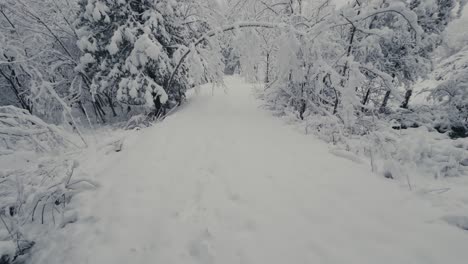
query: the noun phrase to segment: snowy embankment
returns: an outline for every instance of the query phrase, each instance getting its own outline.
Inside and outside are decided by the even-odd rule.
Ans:
[[[443,218],[448,213],[433,202],[396,185],[392,181],[371,173],[367,162],[357,163],[357,159],[345,159],[329,153],[329,145],[309,135],[300,134],[259,108],[259,102],[253,99],[251,87],[237,79],[227,79],[228,93],[204,87],[199,95],[194,95],[180,111],[170,116],[162,123],[144,130],[129,132],[122,144],[105,144],[109,149],[91,150],[81,157],[81,169],[93,174],[100,186],[96,191],[80,193],[70,204],[80,213],[77,222],[51,233],[34,247],[32,263],[62,264],[67,263],[245,263],[465,263],[468,258],[468,233],[447,223]]]
[[[29,258],[29,253],[48,246],[50,235],[72,223],[76,222],[80,215],[79,211],[72,203],[75,199],[75,195],[88,190],[95,190],[99,184],[93,180],[92,165],[95,159],[117,149],[119,140],[122,136],[122,132],[109,134],[104,128],[93,132],[99,135],[87,136],[89,141],[94,143],[86,149],[81,148],[84,143],[78,135],[73,135],[55,126],[46,124],[38,118],[29,114],[25,111],[11,106],[0,107],[0,264],[21,263]],[[98,137],[102,139],[99,143],[94,142]]]

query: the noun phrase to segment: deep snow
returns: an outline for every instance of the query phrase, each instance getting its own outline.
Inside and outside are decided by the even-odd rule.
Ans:
[[[328,145],[310,136],[298,133],[262,109],[252,95],[251,86],[230,77],[227,81],[227,90],[205,87],[180,110],[155,126],[127,135],[120,152],[108,151],[106,155],[87,155],[81,165],[91,171],[101,186],[97,191],[81,193],[73,202],[80,215],[78,222],[67,226],[36,246],[32,263],[50,264],[157,263],[171,264],[210,263],[407,263],[466,263],[468,259],[468,232],[449,225],[441,217],[441,209],[396,184],[370,172],[368,166],[330,154]]]

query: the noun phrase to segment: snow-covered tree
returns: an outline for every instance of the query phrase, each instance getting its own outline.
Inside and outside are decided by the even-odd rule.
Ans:
[[[170,1],[157,4],[153,1],[113,1],[85,0],[80,2],[81,10],[79,21],[80,39],[78,45],[84,54],[80,61],[80,70],[92,76],[91,93],[95,96],[100,93],[104,93],[125,103],[139,105],[143,104],[154,105],[153,98],[159,97],[160,103],[165,103],[168,99],[168,95],[162,87],[165,81],[165,77],[171,71],[172,63],[169,55],[168,46],[173,44],[174,39],[169,33],[170,28],[167,24],[168,17],[163,12],[174,12],[174,7]]]
[[[64,111],[63,106],[72,106],[79,98],[79,77],[74,71],[79,53],[75,43],[77,39],[73,24],[77,6],[75,1],[68,1],[64,2],[51,0],[40,1],[36,0],[1,0],[0,5],[0,21],[2,26],[0,30],[0,81],[6,85],[1,89],[7,89],[11,95],[10,99],[17,102],[13,104],[23,108],[50,121],[57,122],[66,122],[68,118],[64,120],[60,114]]]
[[[0,61],[0,81],[3,89],[8,91],[8,99],[1,99],[39,114],[62,112],[68,117],[61,119],[68,122],[75,107],[86,116],[92,112],[104,122],[107,110],[118,116],[117,105],[146,105],[159,111],[177,105],[183,100],[186,89],[203,83],[221,81],[225,63],[238,65],[243,74],[267,82],[266,98],[280,111],[292,111],[302,118],[312,114],[330,115],[348,128],[372,115],[400,114],[398,108],[410,108],[413,83],[430,72],[433,66],[433,51],[441,42],[441,33],[450,21],[458,16],[466,0],[433,1],[367,0],[353,1],[337,10],[330,0],[314,1],[253,0],[249,1],[183,0],[79,0],[63,3],[52,0],[3,0],[0,10],[3,24],[0,50],[5,58]],[[47,16],[48,10],[53,10],[53,15]]]
[[[204,32],[208,30],[209,26],[205,19],[199,20],[195,19],[200,15],[200,3],[181,0],[174,1],[164,0],[157,1],[153,0],[132,1],[82,0],[79,22],[79,28],[80,39],[78,45],[84,54],[81,58],[79,69],[92,77],[91,89],[93,96],[103,93],[110,98],[116,98],[119,102],[131,105],[145,105],[155,107],[158,112],[168,101],[174,104],[179,104],[184,98],[185,90],[191,86],[190,69],[186,64],[177,66],[182,51],[192,48],[190,44]],[[191,60],[203,64],[199,56]]]
[[[283,33],[282,39],[278,39],[280,48],[277,53],[280,71],[279,80],[268,93],[270,99],[277,107],[296,111],[301,119],[308,112],[316,113],[320,112],[334,115],[349,128],[355,129],[355,122],[360,118],[379,110],[388,114],[390,107],[397,106],[408,108],[414,82],[428,74],[432,69],[431,53],[434,49],[433,39],[439,32],[434,32],[429,23],[422,24],[423,18],[419,16],[416,7],[421,8],[421,4],[412,4],[402,1],[369,0],[365,1],[354,1],[337,11],[328,9],[309,14],[303,12],[298,15],[293,15],[296,9],[291,8],[281,14],[290,18],[281,21],[294,21],[295,28],[302,27],[309,34],[303,35]],[[453,9],[455,5],[448,5],[446,12]],[[441,21],[446,21],[446,15],[441,15]],[[322,5],[314,10],[321,10]],[[439,30],[444,26],[438,25]]]
[[[435,88],[431,89],[429,98],[436,104],[432,112],[435,116],[434,125],[439,131],[444,132],[449,131],[452,137],[468,137],[468,47],[466,47],[439,63],[438,68],[434,73],[435,78],[438,83]]]

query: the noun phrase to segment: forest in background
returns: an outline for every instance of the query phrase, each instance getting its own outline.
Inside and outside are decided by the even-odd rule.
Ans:
[[[37,148],[48,149],[50,144],[63,144],[66,140],[42,133],[46,127],[26,119],[37,118],[79,135],[83,145],[88,145],[81,131],[105,124],[127,121],[135,123],[160,119],[184,102],[187,90],[206,83],[221,84],[225,73],[238,73],[253,82],[265,84],[259,95],[275,114],[290,116],[304,122],[305,130],[335,144],[342,144],[347,150],[371,157],[375,155],[402,161],[421,159],[431,164],[430,171],[439,176],[461,175],[464,169],[466,145],[460,139],[468,136],[467,38],[461,29],[468,19],[462,14],[466,0],[403,1],[399,0],[356,0],[337,6],[331,1],[278,0],[224,1],[212,0],[142,1],[72,0],[62,1],[2,0],[0,7],[1,30],[0,45],[0,80],[2,115],[0,124],[3,153],[9,153],[26,140]],[[433,169],[434,160],[442,160],[440,167]],[[411,154],[402,154],[409,145]],[[425,149],[420,145],[441,147]],[[443,141],[448,137],[455,141]],[[44,140],[50,143],[36,144]]]
[[[0,0],[0,156],[14,155],[17,151],[54,152],[91,145],[89,134],[107,125],[130,128],[147,125],[163,119],[186,101],[186,91],[207,83],[222,85],[225,74],[238,74],[255,84],[262,84],[256,95],[272,113],[295,123],[307,133],[313,134],[341,149],[371,159],[372,170],[388,178],[401,179],[411,188],[411,176],[417,172],[432,178],[467,176],[468,169],[468,35],[464,30],[468,22],[468,16],[463,13],[467,0],[352,0],[338,7],[332,0],[240,0],[234,1],[196,0]],[[67,203],[70,190],[48,190],[28,202],[6,199],[0,201],[1,216],[15,220],[18,226],[34,219],[34,213],[41,204],[54,203],[58,207]],[[76,164],[64,160],[60,166],[66,186],[73,184],[70,179]],[[21,232],[16,229],[17,255],[31,245],[20,246]],[[8,171],[0,173],[0,185],[17,175]],[[6,197],[17,191],[3,184],[0,194]],[[11,239],[11,234],[0,234],[0,240]],[[53,197],[42,201],[39,197]]]
[[[129,119],[129,111],[143,112],[170,109],[182,102],[187,89],[209,82],[221,82],[225,71],[236,69],[238,73],[265,82],[270,95],[268,100],[275,100],[279,107],[293,109],[302,120],[306,115],[333,116],[349,130],[357,121],[369,116],[396,121],[402,127],[428,126],[456,137],[466,137],[466,90],[464,76],[466,37],[448,38],[451,32],[445,32],[447,25],[461,16],[465,0],[437,1],[352,1],[338,9],[331,1],[230,1],[226,3],[214,0],[194,1],[87,1],[69,0],[65,1],[1,0],[1,45],[0,78],[2,93],[0,104],[16,106],[49,122],[77,126],[73,116],[80,120],[82,127],[87,123],[103,123]],[[432,73],[438,82],[428,95],[430,109],[420,109],[418,105],[411,105],[415,83],[428,78]]]

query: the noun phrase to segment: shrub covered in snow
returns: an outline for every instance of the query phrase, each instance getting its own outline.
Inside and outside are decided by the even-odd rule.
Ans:
[[[0,251],[0,259],[7,261],[2,263],[7,263],[27,253],[40,237],[51,229],[64,227],[68,223],[76,221],[76,216],[67,205],[76,193],[95,187],[96,185],[93,181],[85,179],[78,169],[79,164],[73,160],[49,157],[40,159],[31,160],[29,164],[23,169],[0,170],[0,249],[4,249],[8,246],[8,251]]]
[[[429,98],[434,101],[436,114],[438,114],[437,126],[442,132],[449,131],[453,137],[468,137],[468,47],[466,47],[457,53],[442,61],[435,72],[435,77],[438,82],[437,86],[431,90]]]
[[[40,152],[62,149],[75,145],[68,135],[57,127],[46,123],[39,118],[31,114],[27,111],[13,106],[0,106],[0,155],[10,153],[16,150],[25,150],[42,151]]]
[[[55,126],[46,123],[26,110],[10,106],[0,106],[0,157],[2,157],[2,164],[6,163],[16,164],[14,169],[4,169],[3,164],[0,168],[0,263],[10,263],[28,253],[30,248],[34,246],[36,239],[40,239],[40,235],[51,228],[61,227],[73,220],[69,214],[67,206],[74,194],[81,191],[95,186],[94,182],[76,177],[76,170],[78,163],[72,160],[54,157],[52,153],[64,152],[77,147],[73,138],[69,134]]]
[[[376,1],[352,1],[338,10],[320,8],[309,14],[302,11],[298,5],[287,9],[275,8],[276,13],[288,17],[292,12],[302,24],[309,25],[307,34],[280,33],[277,38],[270,40],[275,46],[274,55],[276,63],[268,66],[277,74],[269,80],[261,94],[266,106],[277,114],[302,120],[307,132],[313,133],[345,150],[371,157],[374,170],[386,171],[395,178],[416,170],[431,177],[461,176],[467,173],[466,161],[467,155],[466,142],[462,139],[454,140],[450,138],[466,137],[468,94],[465,50],[461,51],[442,62],[435,72],[439,85],[430,91],[431,104],[421,105],[411,105],[414,83],[432,72],[434,64],[433,53],[442,42],[443,32],[449,23],[459,15],[456,11],[464,6],[465,1]],[[300,19],[307,16],[314,18],[312,25],[306,24],[311,20]]]
[[[339,119],[333,116],[308,115],[302,123],[305,132],[313,134],[330,143],[336,148],[369,158],[373,170],[383,175],[388,174],[395,178],[405,181],[407,176],[413,172],[435,179],[439,178],[464,176],[468,175],[468,140],[464,138],[452,139],[448,133],[442,134],[436,131],[430,126],[422,126],[414,128],[399,129],[400,121],[391,122],[384,120],[365,118],[356,120],[356,124],[352,129],[346,128]],[[289,112],[290,118],[297,118],[296,112]]]

